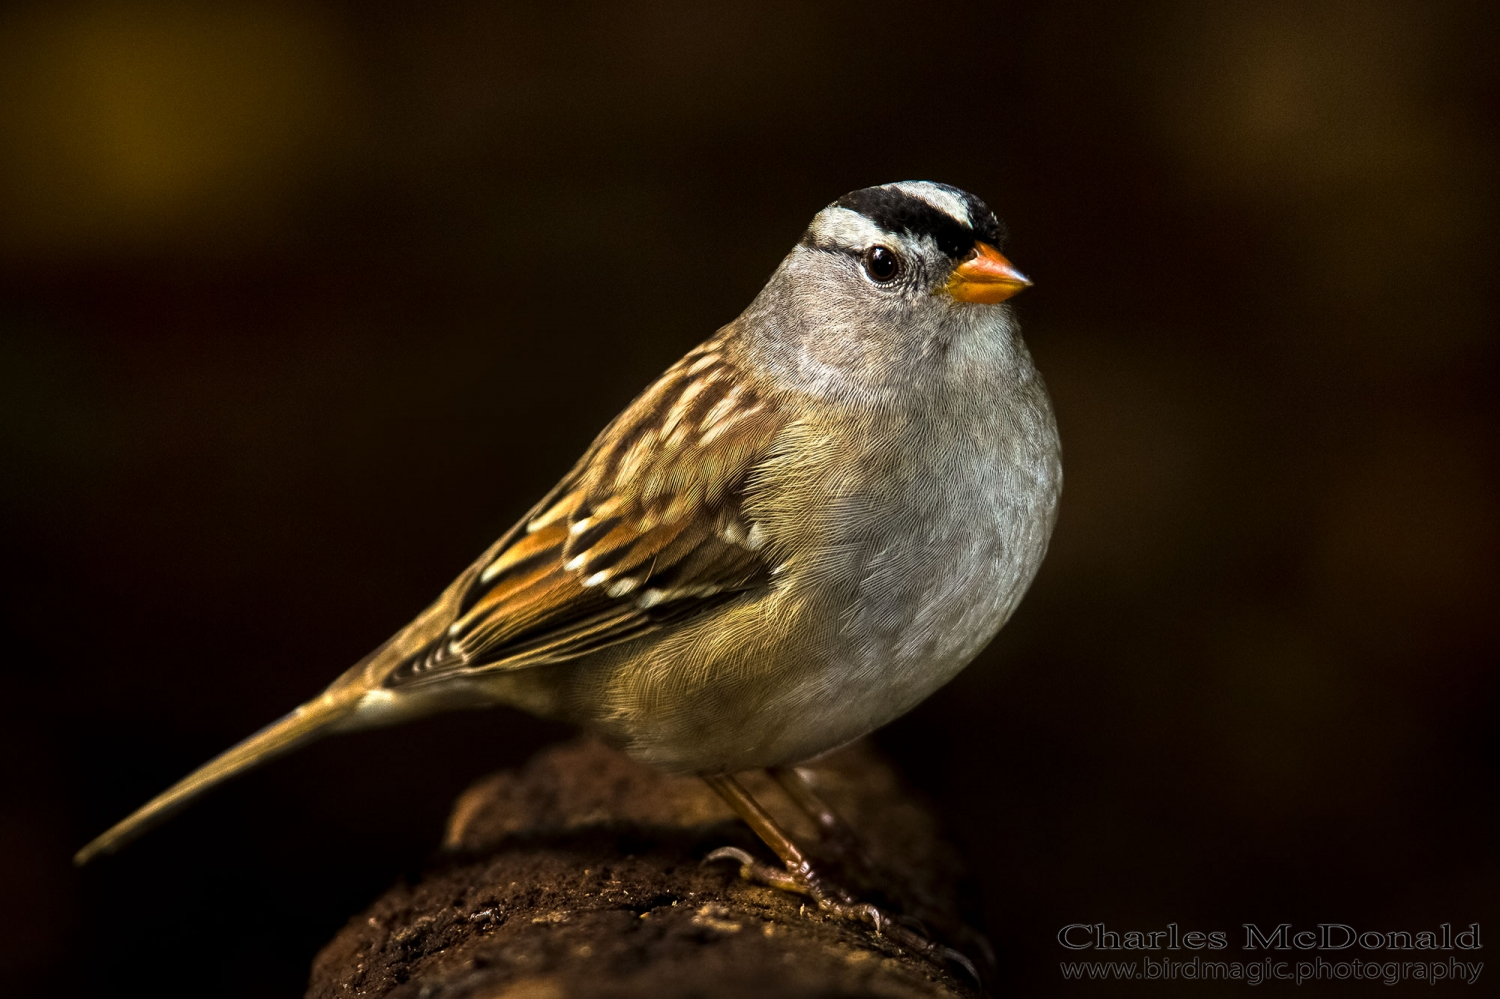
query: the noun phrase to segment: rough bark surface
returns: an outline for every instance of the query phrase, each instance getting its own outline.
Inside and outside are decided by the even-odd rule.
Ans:
[[[494,999],[651,996],[928,997],[975,994],[963,973],[905,951],[862,925],[826,916],[799,896],[745,882],[732,862],[704,865],[702,858],[717,846],[737,845],[769,860],[771,856],[701,780],[660,776],[595,741],[580,741],[546,750],[520,770],[483,778],[459,798],[449,821],[444,849],[418,883],[392,888],[329,943],[313,963],[309,999],[359,996]],[[918,916],[933,931],[979,960],[984,944],[965,930],[957,914],[961,867],[930,814],[901,788],[895,774],[868,749],[857,745],[811,767],[818,791],[861,836],[863,852],[819,847],[815,829],[768,779],[745,781],[756,797],[856,894],[891,911]]]

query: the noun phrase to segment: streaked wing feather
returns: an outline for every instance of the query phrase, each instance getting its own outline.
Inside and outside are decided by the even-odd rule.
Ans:
[[[784,422],[778,410],[746,383],[711,341],[686,356],[640,396],[599,438],[563,482],[494,548],[461,597],[448,632],[386,674],[385,686],[398,687],[491,671],[527,667],[568,660],[651,633],[670,622],[704,612],[740,594],[768,584],[771,570],[759,550],[759,530],[745,518],[743,489],[751,470],[764,458]]]

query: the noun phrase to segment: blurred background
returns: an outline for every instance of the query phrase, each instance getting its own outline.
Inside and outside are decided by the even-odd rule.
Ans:
[[[849,189],[902,178],[939,178],[985,197],[1011,225],[1010,257],[1038,283],[1015,303],[1060,415],[1068,483],[1052,553],[1014,622],[959,680],[879,736],[879,743],[936,803],[967,852],[1010,992],[1061,995],[1059,927],[1223,929],[1332,921],[1381,930],[1500,924],[1497,850],[1497,361],[1496,245],[1500,103],[1494,8],[1482,2],[891,4],[276,3],[58,2],[6,5],[0,16],[0,530],[5,697],[0,698],[0,961],[17,994],[298,996],[319,945],[435,848],[450,799],[470,781],[568,733],[513,712],[461,715],[325,742],[225,788],[125,853],[76,873],[71,851],[161,788],[309,695],[405,622],[540,495],[647,380],[744,307],[817,209]]]

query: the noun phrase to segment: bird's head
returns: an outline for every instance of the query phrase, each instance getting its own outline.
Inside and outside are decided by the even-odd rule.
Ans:
[[[934,369],[955,347],[991,351],[1015,330],[1002,303],[1032,283],[996,249],[1005,236],[998,218],[981,199],[952,186],[926,181],[909,181],[855,190],[820,211],[741,323],[784,368],[794,363],[799,380],[813,383],[830,380],[872,387]]]
[[[857,287],[914,302],[931,295],[943,295],[962,303],[993,304],[1007,300],[1031,283],[996,249],[1005,237],[998,218],[982,200],[955,187],[919,180],[866,188],[847,194],[817,214],[800,243],[803,248],[833,255],[832,265],[858,280]]]

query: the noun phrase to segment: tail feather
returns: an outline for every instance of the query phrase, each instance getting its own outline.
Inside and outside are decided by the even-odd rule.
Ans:
[[[225,780],[326,734],[357,707],[357,700],[326,694],[299,707],[289,714],[209,761],[99,836],[75,854],[74,863],[81,866],[99,855],[111,853],[172,815],[201,794]]]

